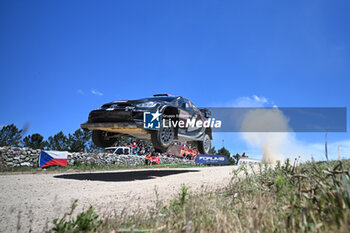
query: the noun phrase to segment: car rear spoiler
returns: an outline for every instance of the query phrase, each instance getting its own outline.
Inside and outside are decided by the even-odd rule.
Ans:
[[[167,96],[168,97],[173,95],[170,94],[154,94],[153,97],[162,97]]]

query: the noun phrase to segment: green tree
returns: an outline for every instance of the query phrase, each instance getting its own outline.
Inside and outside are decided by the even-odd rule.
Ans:
[[[61,130],[60,132],[54,135],[55,136],[50,136],[48,139],[47,149],[54,150],[64,151],[68,151],[69,149],[69,144],[68,139]]]
[[[77,129],[73,134],[69,134],[68,138],[69,150],[69,151],[76,152],[83,152],[88,151],[89,144],[89,140],[91,140],[91,131],[84,129]]]
[[[88,153],[92,152],[101,151],[101,149],[94,144],[92,140],[91,135],[88,142],[87,141],[86,152],[90,152]]]
[[[229,164],[235,165],[236,163],[234,158],[232,157],[231,156],[229,151],[224,147],[222,147],[222,148],[218,150],[218,153],[219,155],[223,155],[227,157]]]
[[[0,146],[19,146],[21,142],[23,130],[19,130],[14,124],[10,124],[12,125],[7,125],[2,127],[0,131]]]
[[[214,155],[218,154],[217,153],[215,147],[216,146],[212,147],[211,147],[208,153]]]
[[[240,156],[237,152],[236,155],[233,156],[234,161],[235,159],[235,163],[237,166],[238,162]]]
[[[34,134],[26,136],[23,140],[23,144],[26,148],[27,147],[34,149],[44,149],[46,147],[47,143],[48,142],[44,141],[44,137],[41,135],[37,133]]]
[[[230,153],[225,147],[221,147],[223,148],[219,149],[217,153],[220,155],[224,155],[228,157],[230,157]]]

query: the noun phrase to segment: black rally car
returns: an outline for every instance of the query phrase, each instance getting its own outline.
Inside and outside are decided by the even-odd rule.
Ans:
[[[157,94],[151,98],[147,98],[135,100],[119,100],[104,104],[98,109],[91,111],[87,122],[80,125],[82,128],[92,130],[92,141],[99,147],[109,147],[113,145],[119,136],[126,135],[142,139],[150,139],[157,152],[165,152],[173,141],[196,141],[198,144],[198,149],[200,153],[208,153],[211,146],[212,130],[210,126],[203,124],[197,124],[197,122],[204,122],[208,120],[211,114],[208,109],[198,109],[192,102],[185,98],[180,96],[171,96],[167,94]]]

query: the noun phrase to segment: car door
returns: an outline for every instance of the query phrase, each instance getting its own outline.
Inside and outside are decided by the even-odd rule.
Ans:
[[[179,108],[179,121],[183,121],[185,124],[185,126],[183,127],[178,127],[178,133],[182,134],[186,134],[187,130],[186,127],[186,123],[189,118],[190,120],[190,113],[188,111],[188,104],[189,104],[187,100],[183,98],[181,98],[178,103]]]
[[[202,116],[199,114],[200,112],[198,108],[196,108],[192,102],[184,98],[183,98],[181,102],[180,103],[180,115],[179,113],[180,118],[186,122],[187,122],[188,119],[191,123],[188,124],[188,127],[185,127],[181,129],[179,127],[179,133],[189,136],[194,136],[198,134],[202,129],[202,127],[197,127],[196,123],[198,120],[202,120]]]
[[[191,122],[195,122],[195,124],[190,124],[188,128],[187,129],[187,134],[192,136],[197,134],[203,130],[203,127],[197,127],[197,126],[196,122],[201,121],[202,121],[202,125],[204,123],[204,119],[200,111],[192,102],[188,100],[188,106],[187,110],[190,114],[190,120]]]

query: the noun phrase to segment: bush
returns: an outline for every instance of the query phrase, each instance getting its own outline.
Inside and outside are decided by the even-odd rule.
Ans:
[[[79,214],[74,218],[67,220],[67,216],[71,216],[73,212],[76,207],[76,201],[75,201],[72,206],[71,212],[69,214],[65,214],[61,219],[57,219],[53,220],[54,226],[50,231],[47,232],[55,232],[60,233],[67,232],[71,233],[88,232],[95,232],[98,227],[102,224],[102,220],[98,220],[99,216],[94,212],[94,209],[91,205],[88,210],[83,212]]]
[[[76,219],[68,222],[61,220],[55,222],[56,232],[72,231],[76,229],[90,231],[109,232],[114,229],[118,232],[130,231],[153,232],[350,232],[350,192],[349,161],[319,162],[310,162],[299,165],[291,164],[288,159],[284,164],[279,163],[274,167],[264,164],[254,167],[241,166],[233,172],[232,180],[228,186],[215,192],[209,192],[199,195],[191,195],[188,188],[184,186],[178,198],[164,206],[158,205],[147,212],[141,212],[130,216],[123,214],[113,219],[106,219],[103,225],[92,212],[83,212],[84,218],[80,217],[80,225]]]

